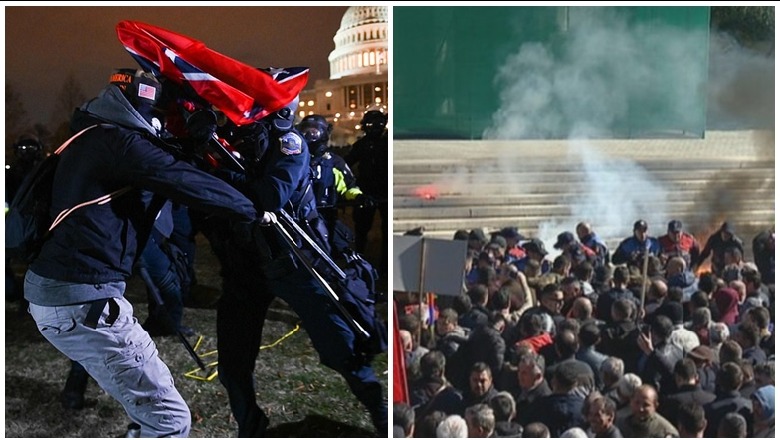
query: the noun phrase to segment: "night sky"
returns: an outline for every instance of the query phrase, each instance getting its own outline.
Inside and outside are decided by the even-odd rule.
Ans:
[[[347,7],[162,7],[140,6],[110,7],[5,7],[5,80],[21,97],[30,122],[48,123],[58,94],[67,75],[72,72],[80,83],[87,98],[94,97],[106,83],[113,68],[139,67],[117,39],[115,25],[122,20],[134,20],[154,25],[201,40],[210,48],[247,64],[260,67],[308,66],[311,70],[309,83],[329,77],[328,55],[335,47],[333,40]]]

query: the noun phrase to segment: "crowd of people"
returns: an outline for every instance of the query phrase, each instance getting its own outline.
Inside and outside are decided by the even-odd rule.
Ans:
[[[399,335],[403,348],[407,392],[393,402],[394,437],[774,437],[774,226],[758,234],[752,241],[752,262],[744,259],[744,246],[733,225],[726,221],[701,247],[695,237],[683,230],[682,221],[670,220],[666,235],[651,238],[645,220],[635,222],[632,235],[611,250],[587,222],[579,223],[573,232],[561,232],[553,246],[561,254],[550,260],[543,240],[524,237],[511,226],[487,235],[483,229],[458,231],[453,238],[469,241],[462,295],[452,297],[396,292]]]

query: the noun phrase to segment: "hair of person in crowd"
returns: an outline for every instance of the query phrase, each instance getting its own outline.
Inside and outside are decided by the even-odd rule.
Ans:
[[[538,422],[533,422],[524,427],[522,438],[550,438],[550,432],[548,428],[545,424]]]
[[[414,431],[415,415],[414,410],[411,406],[405,403],[399,402],[393,404],[393,424],[402,427],[406,437],[413,437]]]
[[[478,404],[467,407],[465,411],[465,418],[469,428],[469,437],[488,437],[494,432],[496,420],[492,408],[486,404]]]
[[[437,438],[468,438],[468,426],[466,420],[459,415],[450,415],[443,419],[438,425],[435,432]]]
[[[735,412],[730,412],[725,415],[718,425],[717,437],[722,438],[747,438],[747,422],[743,416]],[[716,420],[712,422],[718,423]]]
[[[708,422],[705,417],[705,413],[703,407],[697,402],[685,402],[678,407],[677,412],[677,427],[681,438],[691,438],[702,437]]]
[[[588,436],[586,432],[582,429],[578,427],[574,427],[567,430],[562,433],[560,438],[588,438]]]
[[[622,359],[615,357],[609,357],[603,361],[600,366],[600,374],[605,387],[608,387],[620,381],[624,374],[625,367],[624,362]]]
[[[515,417],[516,409],[516,403],[514,398],[508,391],[499,391],[490,401],[490,405],[493,410],[496,422],[509,422]]]

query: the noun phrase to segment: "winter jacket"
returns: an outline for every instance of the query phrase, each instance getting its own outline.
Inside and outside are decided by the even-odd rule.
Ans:
[[[54,178],[51,213],[53,217],[64,210],[128,186],[132,187],[131,191],[104,204],[93,204],[75,211],[56,227],[30,268],[36,275],[69,283],[97,285],[102,283],[124,281],[130,277],[140,242],[145,242],[156,213],[148,213],[142,198],[142,191],[146,190],[204,212],[243,221],[255,220],[257,213],[251,201],[229,185],[183,161],[178,160],[158,146],[156,132],[135,110],[116,86],[110,84],[94,99],[88,102],[75,112],[70,126],[74,132],[104,122],[111,125],[101,125],[84,133],[62,152]],[[103,298],[100,289],[91,289],[90,293],[63,294],[60,298],[28,298],[31,302],[41,305],[62,305],[79,303]]]

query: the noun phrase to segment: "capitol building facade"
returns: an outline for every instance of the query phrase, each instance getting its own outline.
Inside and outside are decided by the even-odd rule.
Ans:
[[[334,127],[331,137],[331,145],[344,145],[353,143],[361,134],[359,122],[367,109],[378,109],[386,112],[388,99],[388,8],[384,6],[352,6],[345,12],[339,29],[334,37],[335,49],[329,54],[330,74],[329,79],[316,81],[313,86],[301,92],[298,113],[299,119],[311,114],[323,115]]]

